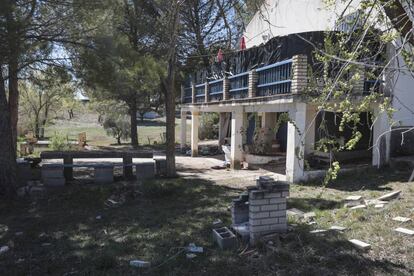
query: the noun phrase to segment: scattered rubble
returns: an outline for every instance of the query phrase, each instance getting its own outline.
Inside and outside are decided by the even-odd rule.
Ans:
[[[188,247],[186,248],[187,252],[194,253],[203,253],[204,249],[203,251],[203,247],[199,247],[194,244],[195,243],[190,243]]]
[[[412,230],[404,228],[398,227],[400,228],[396,228],[394,231],[405,234],[411,236],[413,236],[414,234],[414,230]]]
[[[10,250],[9,246],[3,246],[1,247],[0,248],[0,255],[1,255],[9,251]]]
[[[344,231],[348,229],[346,227],[338,226],[332,226],[328,229],[334,231]]]
[[[213,236],[216,242],[222,250],[227,250],[234,249],[237,245],[237,241],[236,237],[233,232],[232,232],[226,227],[221,227],[223,228],[213,229]]]
[[[320,234],[325,233],[328,231],[324,229],[315,229],[317,230],[313,230],[308,233],[313,234]]]
[[[372,199],[374,200],[367,200],[365,201],[365,205],[369,206],[373,205],[377,205],[381,204],[384,205],[388,203],[387,201],[383,201],[376,199]]]
[[[141,268],[149,268],[151,265],[151,263],[146,261],[138,260],[131,260],[130,262],[130,266]]]
[[[360,201],[364,198],[363,197],[359,195],[355,195],[353,196],[349,196],[344,200],[349,201]]]
[[[312,219],[316,217],[316,213],[314,212],[310,212],[306,213],[302,216],[304,216],[304,219],[309,219],[307,220]]]
[[[358,205],[350,208],[350,210],[364,209],[368,207],[367,206],[363,204],[364,205]]]
[[[411,220],[411,218],[409,218],[397,216],[398,217],[394,217],[392,220],[405,223],[406,222],[412,221]]]
[[[304,212],[300,210],[295,208],[292,208],[287,210],[287,214],[292,216],[296,216],[300,218],[303,218],[305,213]]]
[[[374,205],[374,207],[375,208],[379,209],[384,207],[386,205],[384,204],[378,204]]]
[[[401,193],[401,191],[394,191],[396,192],[392,192],[382,196],[377,199],[377,200],[384,201],[389,201],[395,199],[399,197]]]
[[[193,259],[197,257],[197,255],[192,253],[187,253],[186,256],[187,259]]]
[[[353,244],[353,245],[359,249],[366,250],[370,249],[371,247],[371,245],[362,241],[356,239],[352,239],[348,241]]]

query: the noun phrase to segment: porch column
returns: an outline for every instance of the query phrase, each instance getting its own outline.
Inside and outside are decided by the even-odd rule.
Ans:
[[[219,147],[221,150],[221,146],[225,144],[225,140],[227,133],[228,128],[228,124],[226,122],[227,118],[227,113],[225,113],[221,112],[220,114],[219,112]]]
[[[198,155],[198,146],[199,138],[198,134],[199,130],[199,112],[192,112],[191,131],[191,156],[193,157],[197,157]]]
[[[243,137],[242,133],[243,123],[243,111],[241,110],[237,110],[232,112],[231,137],[231,168],[235,170],[239,170],[241,168],[240,163],[242,160],[242,141]]]
[[[316,119],[315,119],[317,112],[317,107],[312,105],[308,104],[306,110],[306,124],[305,145],[305,157],[309,156],[311,154],[315,151],[315,143]]]
[[[305,131],[306,119],[306,103],[296,103],[293,107],[289,112],[290,119],[294,122],[292,123],[288,122],[288,139],[287,143],[286,164],[286,175],[287,181],[293,183],[299,181],[303,178],[304,174],[304,144],[303,135]]]
[[[184,151],[186,147],[187,128],[187,112],[185,111],[181,111],[181,122],[180,127],[181,127],[180,131],[180,135],[181,151]]]
[[[390,131],[389,133],[390,127],[388,117],[386,113],[380,111],[377,106],[374,110],[374,115],[375,119],[372,132],[373,136],[372,164],[378,168],[382,167],[389,162],[390,154]]]

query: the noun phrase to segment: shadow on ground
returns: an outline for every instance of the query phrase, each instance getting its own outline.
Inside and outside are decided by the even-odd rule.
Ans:
[[[242,250],[243,246],[236,252],[225,252],[218,250],[211,241],[211,222],[218,218],[222,219],[226,225],[230,224],[230,206],[232,198],[238,195],[241,190],[215,185],[211,182],[195,178],[189,179],[160,180],[142,183],[132,183],[120,182],[106,186],[87,185],[80,182],[64,188],[48,191],[47,196],[36,200],[0,203],[0,220],[3,225],[0,240],[1,245],[8,244],[12,249],[0,257],[0,275],[87,275],[136,275],[139,271],[146,275],[273,275],[277,274],[292,275],[302,274],[311,275],[365,274],[370,275],[406,272],[403,267],[384,260],[373,260],[352,248],[343,237],[333,235],[322,237],[310,235],[307,226],[301,225],[293,232],[282,236],[276,241],[276,250],[272,251],[264,245],[258,245],[256,258],[251,254],[239,254]],[[187,259],[181,249],[192,242],[204,247],[206,251],[193,259]],[[148,270],[138,271],[128,265],[131,259],[150,260],[153,266]],[[297,207],[318,203],[310,199],[292,201]],[[321,208],[332,208],[337,203],[328,201],[319,202]],[[110,207],[105,204],[108,197],[120,203]]]

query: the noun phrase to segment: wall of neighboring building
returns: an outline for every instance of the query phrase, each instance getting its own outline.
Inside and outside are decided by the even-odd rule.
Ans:
[[[256,14],[246,28],[244,35],[246,39],[246,45],[248,48],[262,44],[272,37],[312,31],[318,31],[333,30],[338,16],[343,10],[346,5],[339,0],[335,9],[327,8],[323,0],[267,0],[260,11]],[[356,10],[356,8],[359,4],[360,0],[355,0],[349,9],[349,13]]]

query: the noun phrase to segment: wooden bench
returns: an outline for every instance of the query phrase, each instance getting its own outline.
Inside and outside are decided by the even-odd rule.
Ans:
[[[125,178],[129,179],[133,178],[133,158],[144,158],[153,159],[153,153],[148,151],[132,151],[128,152],[114,151],[67,151],[63,152],[57,151],[46,151],[41,153],[40,158],[43,160],[59,159],[63,160],[63,165],[64,172],[64,176],[66,180],[73,180],[73,167],[95,167],[100,163],[96,162],[92,164],[73,164],[73,159],[113,159],[118,158],[123,159],[123,166],[124,174]]]

